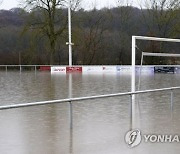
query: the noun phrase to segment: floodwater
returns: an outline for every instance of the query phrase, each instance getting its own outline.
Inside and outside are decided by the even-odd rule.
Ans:
[[[170,154],[168,153],[178,154],[180,150],[180,143],[145,143],[143,140],[140,145],[130,149],[123,139],[125,135],[132,125],[130,115],[130,96],[120,97],[91,100],[73,103],[73,128],[70,130],[70,107],[68,103],[24,108],[7,110],[0,111],[0,153],[3,154],[121,154],[148,154],[157,153]],[[0,105],[4,105],[61,99],[71,97],[91,96],[95,95],[130,91],[130,75],[83,75],[79,74],[67,75],[52,75],[48,72],[6,72],[0,72]],[[180,135],[180,91],[174,91],[173,104],[171,104],[170,92],[162,92],[143,94],[136,97],[136,103],[135,126],[132,128],[138,128],[142,134],[163,134]],[[180,74],[156,74],[151,76],[143,75],[141,78],[141,90],[149,89],[162,88],[173,86],[180,86]]]

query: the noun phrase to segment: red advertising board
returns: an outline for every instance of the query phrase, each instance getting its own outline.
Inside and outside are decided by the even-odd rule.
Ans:
[[[71,67],[66,67],[66,73],[82,73],[82,67],[78,67],[75,66]]]
[[[51,67],[49,66],[40,66],[40,69],[38,70],[43,71],[51,71]]]

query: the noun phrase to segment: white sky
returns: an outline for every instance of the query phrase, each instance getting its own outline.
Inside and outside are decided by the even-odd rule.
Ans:
[[[97,8],[108,7],[108,8],[110,7],[117,6],[117,0],[82,0],[82,7],[86,9],[92,9],[95,5],[96,7]],[[22,2],[22,0],[7,0],[3,0],[2,4],[0,5],[0,9],[4,9],[8,10],[14,7],[20,7],[20,5],[18,5],[20,1]],[[125,2],[128,1],[133,1],[133,0],[120,0]],[[134,2],[133,5],[135,6],[139,5],[138,4]],[[139,0],[135,0],[134,1],[138,1]]]
[[[0,6],[0,9],[6,9],[6,10],[10,9],[14,7],[17,7],[18,3],[16,0],[0,0],[3,1]]]

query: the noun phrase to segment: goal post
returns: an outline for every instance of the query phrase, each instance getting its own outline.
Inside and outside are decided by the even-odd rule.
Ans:
[[[136,73],[135,69],[136,65],[135,60],[136,62],[136,40],[152,41],[168,42],[180,43],[180,39],[164,38],[153,37],[141,36],[132,36],[132,62],[131,66],[132,64],[131,69],[132,73],[131,74],[131,91],[133,94],[136,90],[135,79],[136,81],[136,76],[135,72]],[[178,54],[167,54],[163,53],[165,54],[161,53],[143,53],[145,56],[145,54],[151,56],[149,55],[154,56],[158,54],[160,55],[158,56],[167,56],[180,57],[180,55]],[[135,102],[135,95],[132,95],[132,102]]]
[[[132,36],[132,57],[131,61],[132,59],[131,66],[131,92],[134,93],[136,92],[136,86],[135,81],[136,83],[136,42],[137,40],[152,41],[169,42],[171,42],[180,43],[180,39],[163,38],[154,37],[140,36]],[[131,124],[132,128],[134,128],[136,124],[136,111],[135,107],[136,109],[135,100],[135,94],[132,94],[131,101]]]

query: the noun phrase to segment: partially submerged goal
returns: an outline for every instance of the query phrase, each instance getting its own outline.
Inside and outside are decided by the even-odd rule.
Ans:
[[[180,43],[180,39],[163,38],[154,37],[140,36],[132,36],[132,64],[131,68],[132,66],[131,72],[132,70],[131,79],[131,91],[133,94],[136,90],[136,83],[135,85],[136,77],[136,41],[138,40],[151,41],[168,42]],[[180,57],[180,54],[164,53],[153,53],[143,52],[142,54],[142,58],[144,55],[149,56],[156,56],[173,57]],[[132,97],[132,102],[135,102],[135,96]],[[143,57],[141,60],[141,64],[142,66]]]

